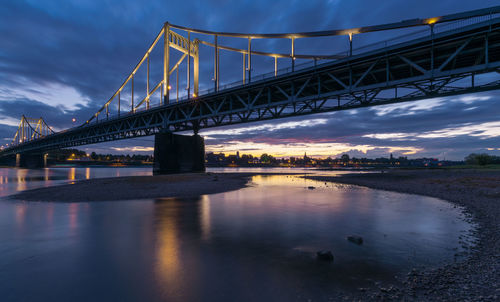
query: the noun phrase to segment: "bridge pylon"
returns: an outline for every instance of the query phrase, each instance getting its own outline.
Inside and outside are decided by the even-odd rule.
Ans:
[[[22,114],[21,120],[19,124],[18,129],[13,138],[12,143],[14,145],[22,144],[23,143],[42,138],[54,133],[54,132],[41,117],[39,119],[29,118],[23,115]]]

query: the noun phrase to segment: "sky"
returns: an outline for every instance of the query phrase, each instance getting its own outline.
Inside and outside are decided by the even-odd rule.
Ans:
[[[127,0],[85,1],[81,0],[1,0],[0,11],[0,144],[10,143],[15,134],[21,115],[36,118],[41,117],[57,131],[76,126],[85,121],[111,97],[145,52],[166,21],[183,26],[218,31],[262,33],[311,31],[348,28],[387,23],[416,18],[425,18],[497,5],[497,1],[422,0],[418,1],[388,0],[381,1],[341,0],[318,1],[272,0],[137,1]],[[301,156],[306,152],[308,156],[333,157],[346,153],[355,157],[404,156],[460,160],[470,153],[485,153],[500,155],[499,91],[489,92],[313,115],[202,130],[200,134],[205,137],[207,151],[258,155],[268,153],[278,157]],[[152,136],[79,147],[88,152],[123,154],[152,154],[154,144]],[[347,43],[343,40],[329,38],[297,42],[297,53],[332,54],[346,49]],[[241,80],[241,55],[221,55],[221,85]],[[212,87],[212,50],[202,49],[200,77],[200,90]],[[267,41],[256,41],[253,49],[265,51],[286,51],[286,41]],[[272,71],[274,64],[256,57],[254,75]],[[355,46],[389,38],[388,33],[375,36],[367,36],[355,41]],[[152,79],[160,74],[161,60],[151,57]],[[221,40],[221,43],[244,48],[246,41]],[[181,67],[180,83],[185,86],[185,67]],[[280,67],[287,67],[287,62],[279,61]],[[144,81],[138,81],[137,86],[145,85]]]

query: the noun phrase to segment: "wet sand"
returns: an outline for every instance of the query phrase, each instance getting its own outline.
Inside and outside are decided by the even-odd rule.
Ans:
[[[500,170],[476,170],[470,169],[442,170],[435,169],[431,170],[395,170],[383,173],[349,174],[337,177],[305,176],[306,178],[323,181],[364,186],[371,188],[435,197],[443,199],[463,207],[465,212],[478,227],[474,234],[478,239],[476,245],[471,248],[464,260],[449,264],[437,269],[429,270],[416,268],[408,274],[403,287],[387,286],[372,289],[362,293],[356,294],[352,297],[371,300],[420,301],[500,301]]]
[[[177,197],[192,197],[207,194],[215,194],[239,189],[246,186],[252,173],[223,173],[219,174],[211,173],[193,173],[189,174],[164,175],[152,176],[136,176],[93,179],[78,181],[72,184],[68,184],[44,188],[35,189],[24,191],[14,195],[8,197],[16,200],[32,201],[73,202],[109,201]]]

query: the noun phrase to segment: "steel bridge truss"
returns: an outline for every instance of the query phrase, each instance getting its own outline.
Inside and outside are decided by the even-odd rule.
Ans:
[[[119,117],[63,131],[36,141],[26,142],[3,151],[4,155],[30,151],[41,151],[151,135],[163,129],[174,131],[197,131],[206,128],[304,115],[315,113],[329,112],[380,105],[500,89],[500,18],[490,18],[489,20],[462,27],[451,31],[436,34],[432,33],[425,37],[372,51],[350,56],[327,63],[262,80],[200,96],[184,102],[166,104],[146,110],[132,112]]]

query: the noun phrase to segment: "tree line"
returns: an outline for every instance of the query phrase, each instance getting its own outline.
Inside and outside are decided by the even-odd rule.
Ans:
[[[500,156],[488,155],[490,154],[483,153],[479,154],[477,153],[473,153],[469,155],[465,158],[465,160],[466,164],[473,165],[483,165],[496,164],[500,164]]]

